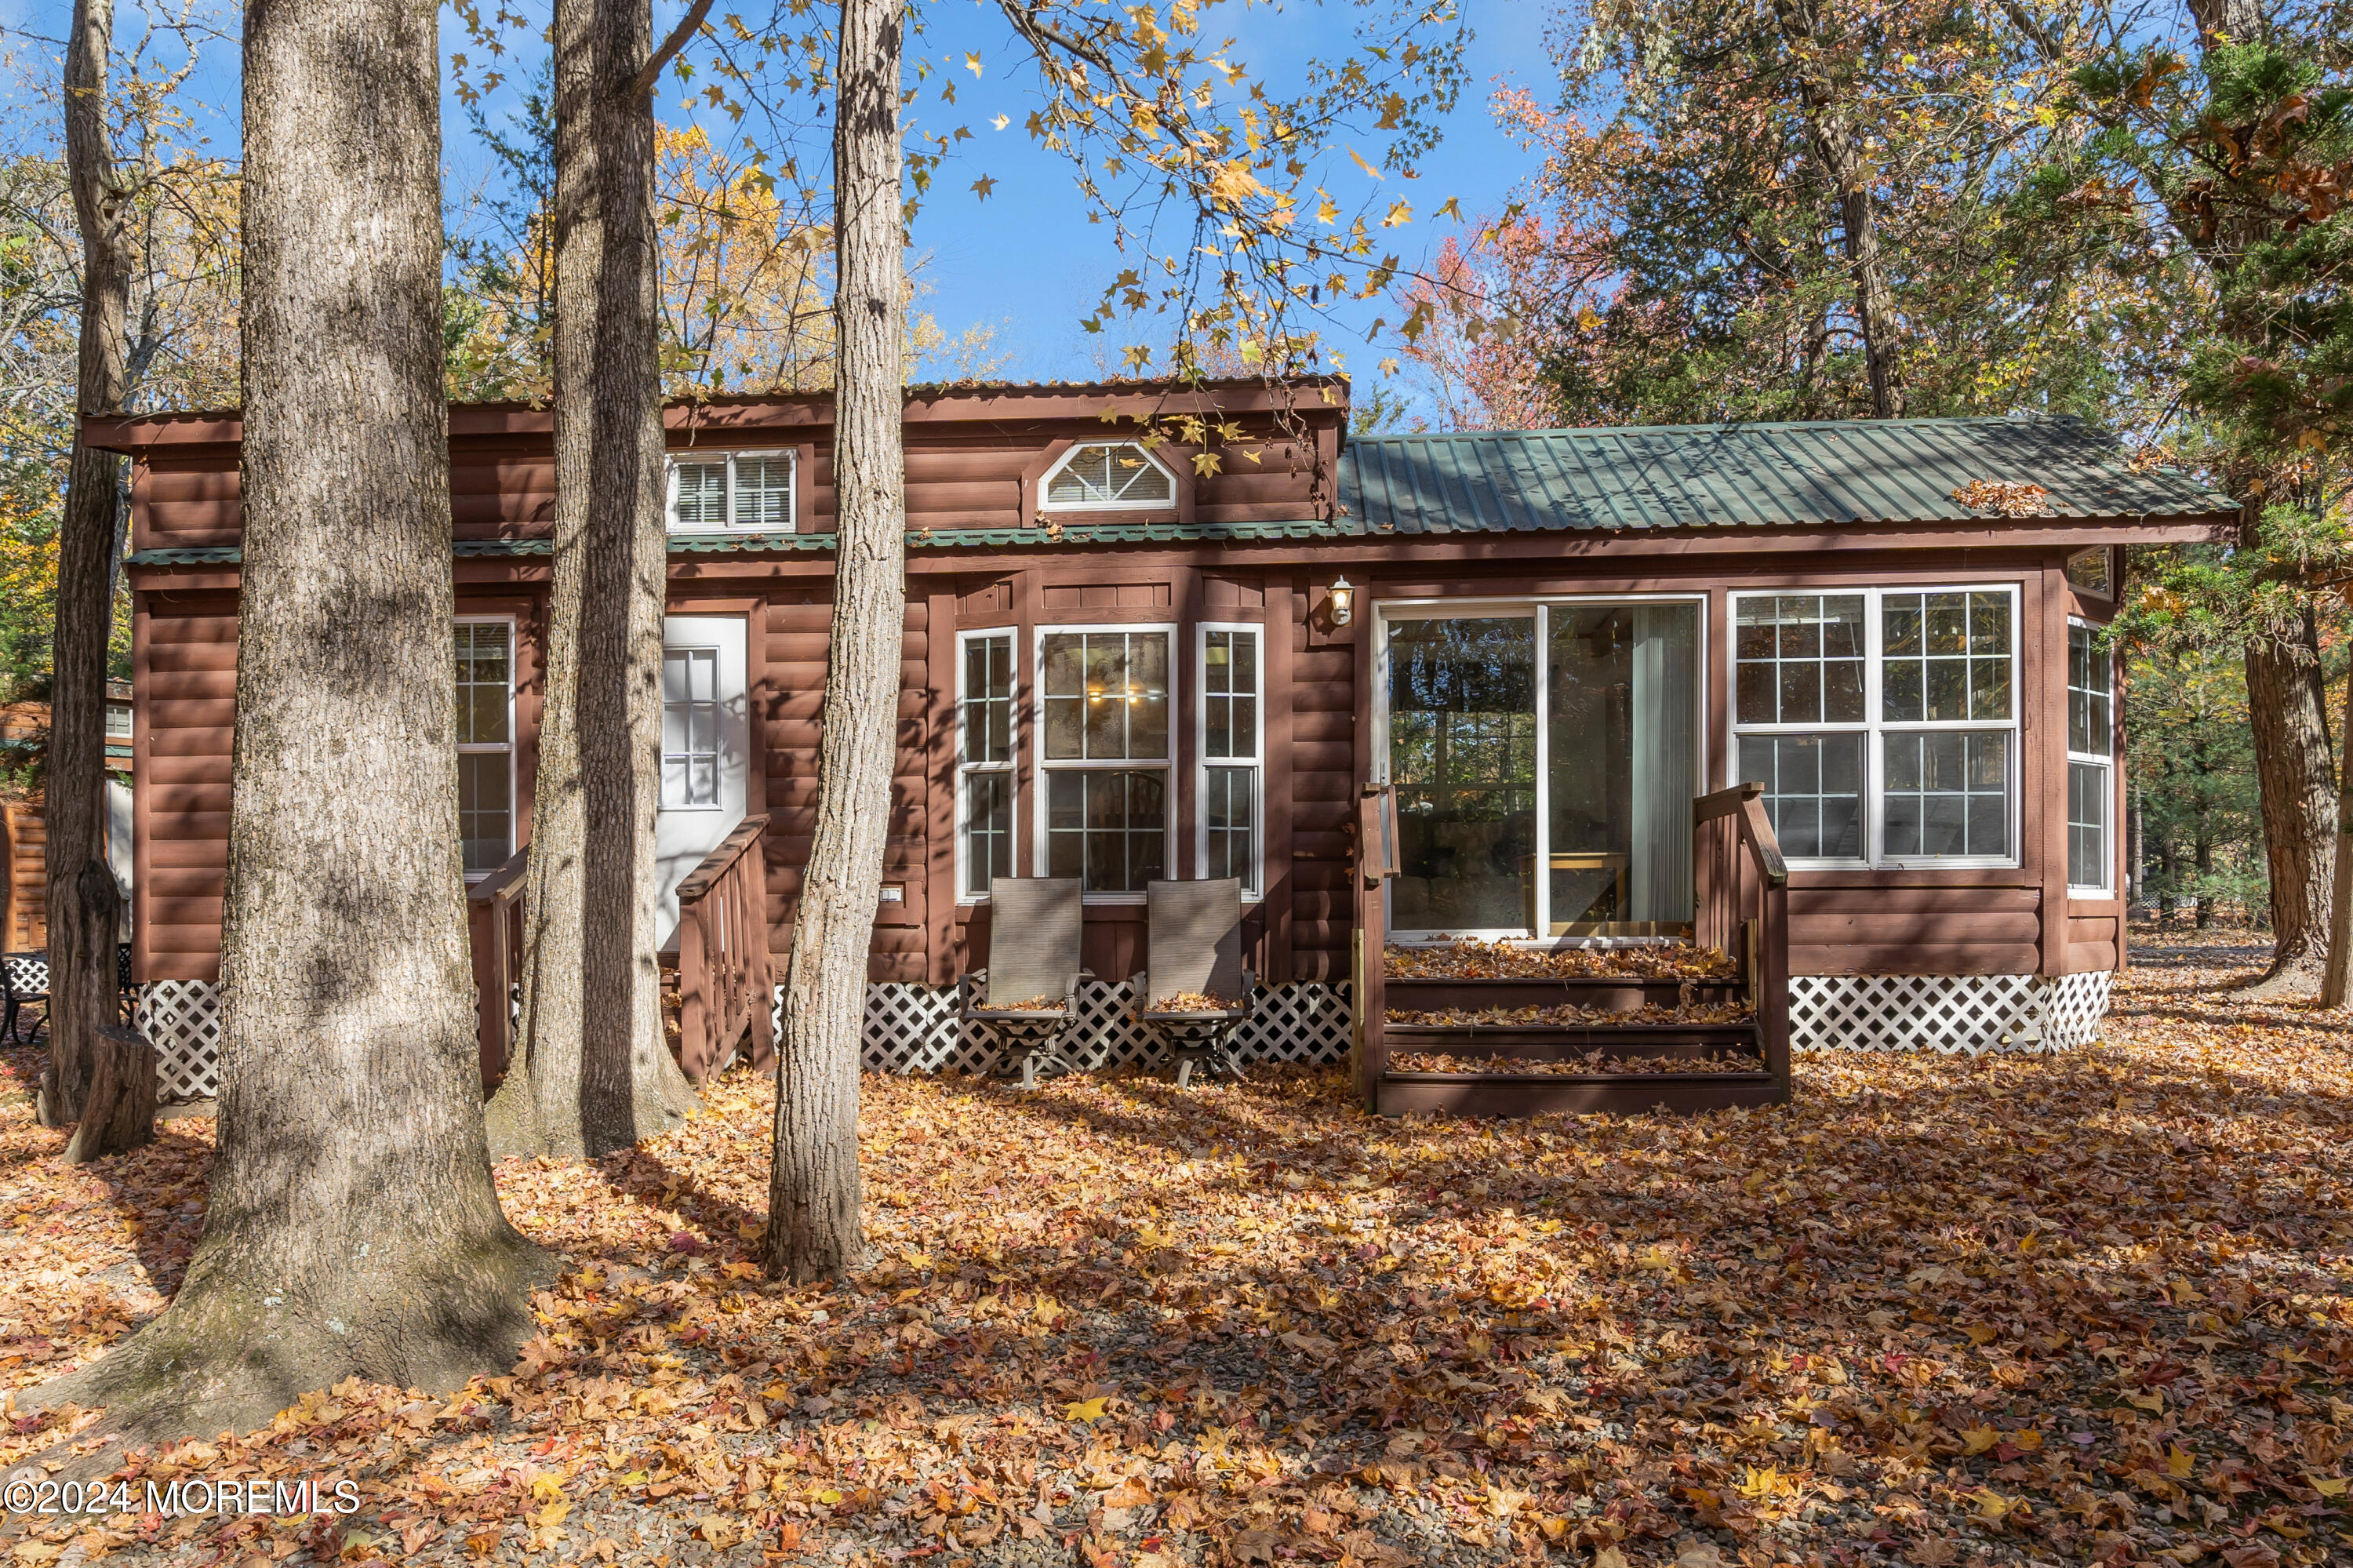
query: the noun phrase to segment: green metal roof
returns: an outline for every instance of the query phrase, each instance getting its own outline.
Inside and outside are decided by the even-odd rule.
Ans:
[[[2172,469],[2131,470],[2117,442],[2066,420],[1992,418],[1588,429],[1351,438],[1341,459],[1343,524],[1350,532],[1414,534],[1984,520],[2000,514],[1958,504],[1952,493],[1978,481],[2037,483],[2051,493],[2047,515],[2097,517],[2204,514],[2236,511],[2237,503]]]
[[[1350,438],[1341,456],[1340,519],[1242,524],[1079,524],[1045,528],[952,528],[909,533],[911,551],[1216,541],[1242,542],[1409,535],[1894,522],[1986,522],[2001,514],[1961,505],[1952,494],[1976,482],[2038,484],[2049,493],[2048,517],[2121,518],[2229,514],[2238,503],[2174,469],[2132,470],[2119,443],[2069,421],[1995,418],[1581,429]],[[826,553],[836,547],[833,534],[771,533],[671,536],[670,555]],[[130,560],[139,566],[231,565],[241,559],[236,546],[139,551]],[[458,540],[452,550],[459,558],[547,556],[553,546],[544,538]]]

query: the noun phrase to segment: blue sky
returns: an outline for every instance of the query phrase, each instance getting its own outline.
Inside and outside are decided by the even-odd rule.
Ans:
[[[1101,349],[1135,340],[1165,344],[1166,332],[1143,326],[1092,337],[1077,325],[1121,265],[1104,226],[1089,224],[1064,159],[1038,148],[1020,128],[1035,102],[1020,48],[989,0],[933,0],[918,48],[957,81],[957,104],[946,109],[929,90],[911,112],[925,126],[971,125],[976,134],[942,171],[919,214],[915,240],[928,292],[923,305],[952,334],[976,323],[994,325],[1006,375],[1018,378],[1070,378],[1097,374]],[[1487,100],[1499,80],[1532,86],[1546,97],[1549,69],[1543,36],[1551,7],[1522,0],[1464,0],[1472,34],[1467,83],[1440,143],[1409,185],[1391,173],[1380,194],[1410,194],[1416,212],[1427,215],[1452,196],[1470,217],[1499,208],[1533,167],[1533,159],[1493,124]],[[1206,13],[1205,35],[1238,37],[1234,57],[1278,94],[1296,87],[1304,60],[1345,53],[1362,11],[1345,1],[1274,5],[1229,0]],[[0,21],[18,58],[65,33],[70,0],[0,0]],[[1349,304],[1324,324],[1362,393],[1385,350],[1368,349],[1362,334],[1385,306]],[[454,193],[476,186],[489,166],[452,95],[446,102],[445,137],[448,185]],[[233,146],[237,90],[233,45],[213,46],[197,90],[216,110],[216,142]],[[22,146],[55,137],[25,118],[55,112],[12,80],[0,102],[12,125],[6,141]],[[1435,251],[1453,222],[1423,218],[1385,237],[1409,268]],[[1338,154],[1318,175],[1345,205],[1374,187]],[[140,16],[138,0],[123,0],[117,40],[128,41]],[[666,79],[660,100],[665,119],[685,120],[675,84]],[[450,51],[469,48],[455,16],[444,12],[444,41]],[[821,138],[791,150],[819,167],[828,156]],[[658,32],[682,11],[676,0],[656,0]],[[996,182],[986,201],[969,188],[985,173]],[[226,31],[236,27],[233,4],[217,13]],[[977,80],[963,61],[968,51],[983,63]],[[1012,123],[1000,132],[987,123],[1000,112]],[[528,75],[528,60],[511,65],[514,76]],[[509,92],[492,97],[493,120]],[[520,7],[543,16],[543,1]]]

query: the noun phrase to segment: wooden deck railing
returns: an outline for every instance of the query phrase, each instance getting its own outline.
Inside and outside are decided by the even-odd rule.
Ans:
[[[1696,799],[1694,803],[1694,863],[1697,899],[1694,938],[1700,946],[1719,948],[1739,963],[1760,1028],[1767,1068],[1775,1078],[1778,1100],[1787,1101],[1789,1092],[1788,870],[1761,800],[1762,785],[1745,782]]]
[[[681,999],[680,1066],[696,1085],[727,1064],[749,1030],[754,1065],[765,1065],[774,1057],[773,987],[764,857],[759,847],[768,818],[749,816],[679,885],[679,981]]]
[[[1368,784],[1361,794],[1353,831],[1356,874],[1351,878],[1356,909],[1351,968],[1353,1015],[1352,1065],[1360,1099],[1367,1109],[1377,1109],[1379,1083],[1388,1065],[1386,1033],[1386,883],[1398,873],[1399,848],[1394,789]]]
[[[473,975],[478,993],[478,1036],[482,1080],[486,1095],[504,1075],[514,1038],[514,988],[520,982],[524,948],[523,901],[528,849],[518,853],[489,876],[469,887],[467,895]]]

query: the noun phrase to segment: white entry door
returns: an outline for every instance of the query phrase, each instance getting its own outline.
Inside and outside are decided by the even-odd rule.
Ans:
[[[657,828],[659,874],[658,942],[664,950],[675,948],[679,917],[677,886],[745,817],[751,758],[746,673],[746,621],[739,617],[674,616],[665,617],[659,808]]]

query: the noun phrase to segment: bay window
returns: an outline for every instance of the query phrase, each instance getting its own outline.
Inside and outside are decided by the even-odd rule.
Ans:
[[[1015,773],[1013,747],[1014,633],[1003,630],[964,633],[960,639],[957,703],[959,726],[957,821],[958,896],[972,899],[987,894],[993,877],[1012,874]]]
[[[1254,625],[1208,625],[1199,628],[1200,732],[1198,747],[1199,812],[1199,874],[1208,878],[1239,878],[1246,897],[1259,895],[1262,760],[1261,629]]]
[[[1089,894],[1143,894],[1149,881],[1169,875],[1171,734],[1171,628],[1097,628],[1041,630],[1039,646],[1042,830],[1039,855],[1044,875],[1079,878]]]
[[[462,869],[470,876],[496,871],[513,853],[513,671],[512,623],[504,619],[459,620],[455,626],[455,722]]]
[[[2068,881],[2073,890],[2105,893],[2111,889],[2113,859],[2109,827],[2114,796],[2113,659],[2096,630],[2084,622],[2070,620],[2068,630]]]
[[[2010,862],[2016,854],[2015,590],[1998,587],[1735,595],[1733,611],[1735,771],[1739,779],[1765,785],[1764,805],[1786,854],[1792,859],[1888,864]]]

